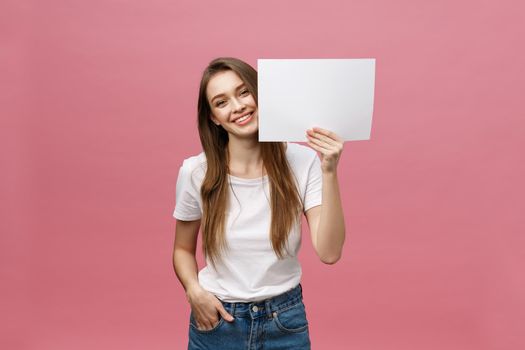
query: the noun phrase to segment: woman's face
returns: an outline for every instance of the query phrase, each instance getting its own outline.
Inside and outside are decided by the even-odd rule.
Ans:
[[[258,132],[258,115],[257,106],[254,98],[238,75],[230,70],[226,70],[215,74],[210,80],[207,86],[206,93],[212,114],[210,117],[215,124],[220,125],[232,136],[241,138],[251,136],[251,137]]]

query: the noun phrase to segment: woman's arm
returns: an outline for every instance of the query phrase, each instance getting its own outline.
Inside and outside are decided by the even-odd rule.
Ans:
[[[198,270],[197,262],[195,257],[198,233],[200,226],[200,220],[190,221],[186,221],[176,220],[176,230],[173,254],[173,265],[176,274],[187,294],[193,290],[200,287],[197,276]]]
[[[331,264],[336,262],[340,259],[345,238],[345,226],[338,181],[337,172],[337,164],[343,149],[343,141],[335,134],[329,131],[315,127],[312,131],[308,131],[307,136],[309,145],[316,150],[321,153],[322,181],[322,205],[311,208],[305,213],[307,218],[311,234],[313,246],[317,254],[324,263]]]
[[[322,205],[311,208],[305,213],[311,233],[312,243],[317,254],[323,263],[330,264],[334,264],[340,259],[345,238],[345,229],[344,218],[340,199],[337,175],[323,175]]]
[[[176,220],[176,230],[173,254],[173,264],[175,272],[178,278],[186,292],[186,296],[193,312],[195,320],[199,329],[208,330],[213,328],[218,323],[218,312],[226,321],[232,321],[233,317],[225,310],[221,302],[211,293],[202,288],[198,280],[198,267],[195,254],[196,254],[197,239],[200,226],[200,220],[192,221],[186,221]]]

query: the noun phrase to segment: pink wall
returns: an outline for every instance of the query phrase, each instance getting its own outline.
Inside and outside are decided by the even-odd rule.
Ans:
[[[525,315],[524,234],[524,90],[523,3],[516,1],[319,1],[315,4],[299,1],[114,1],[3,0],[0,6],[0,92],[2,156],[0,278],[0,349],[60,350],[65,349],[185,349],[189,307],[171,265],[175,181],[182,159],[201,151],[195,124],[197,87],[202,69],[215,56],[236,56],[256,65],[256,58],[377,58],[376,98],[371,141],[346,143],[340,167],[348,235],[343,258],[336,266],[323,266],[316,258],[306,234],[302,252],[304,293],[314,349],[426,349],[514,350],[524,348],[523,325]]]

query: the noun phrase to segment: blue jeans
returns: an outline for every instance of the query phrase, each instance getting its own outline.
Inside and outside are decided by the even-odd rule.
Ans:
[[[274,297],[257,302],[235,303],[222,302],[224,307],[235,319],[231,322],[226,321],[219,315],[219,322],[210,330],[198,330],[192,313],[190,313],[189,338],[188,350],[261,350],[286,350],[290,349],[299,350],[310,349],[310,342],[308,324],[304,304],[302,298],[302,287],[300,283],[295,288]]]

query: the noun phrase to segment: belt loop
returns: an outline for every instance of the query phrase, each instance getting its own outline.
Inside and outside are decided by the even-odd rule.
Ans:
[[[271,306],[270,299],[267,299],[265,302],[265,309],[268,317],[270,320],[273,316],[272,315],[272,310],[270,308]]]
[[[234,303],[231,303],[231,309],[230,314],[233,316],[231,317],[236,317],[234,316],[237,303],[236,302],[232,302]]]

